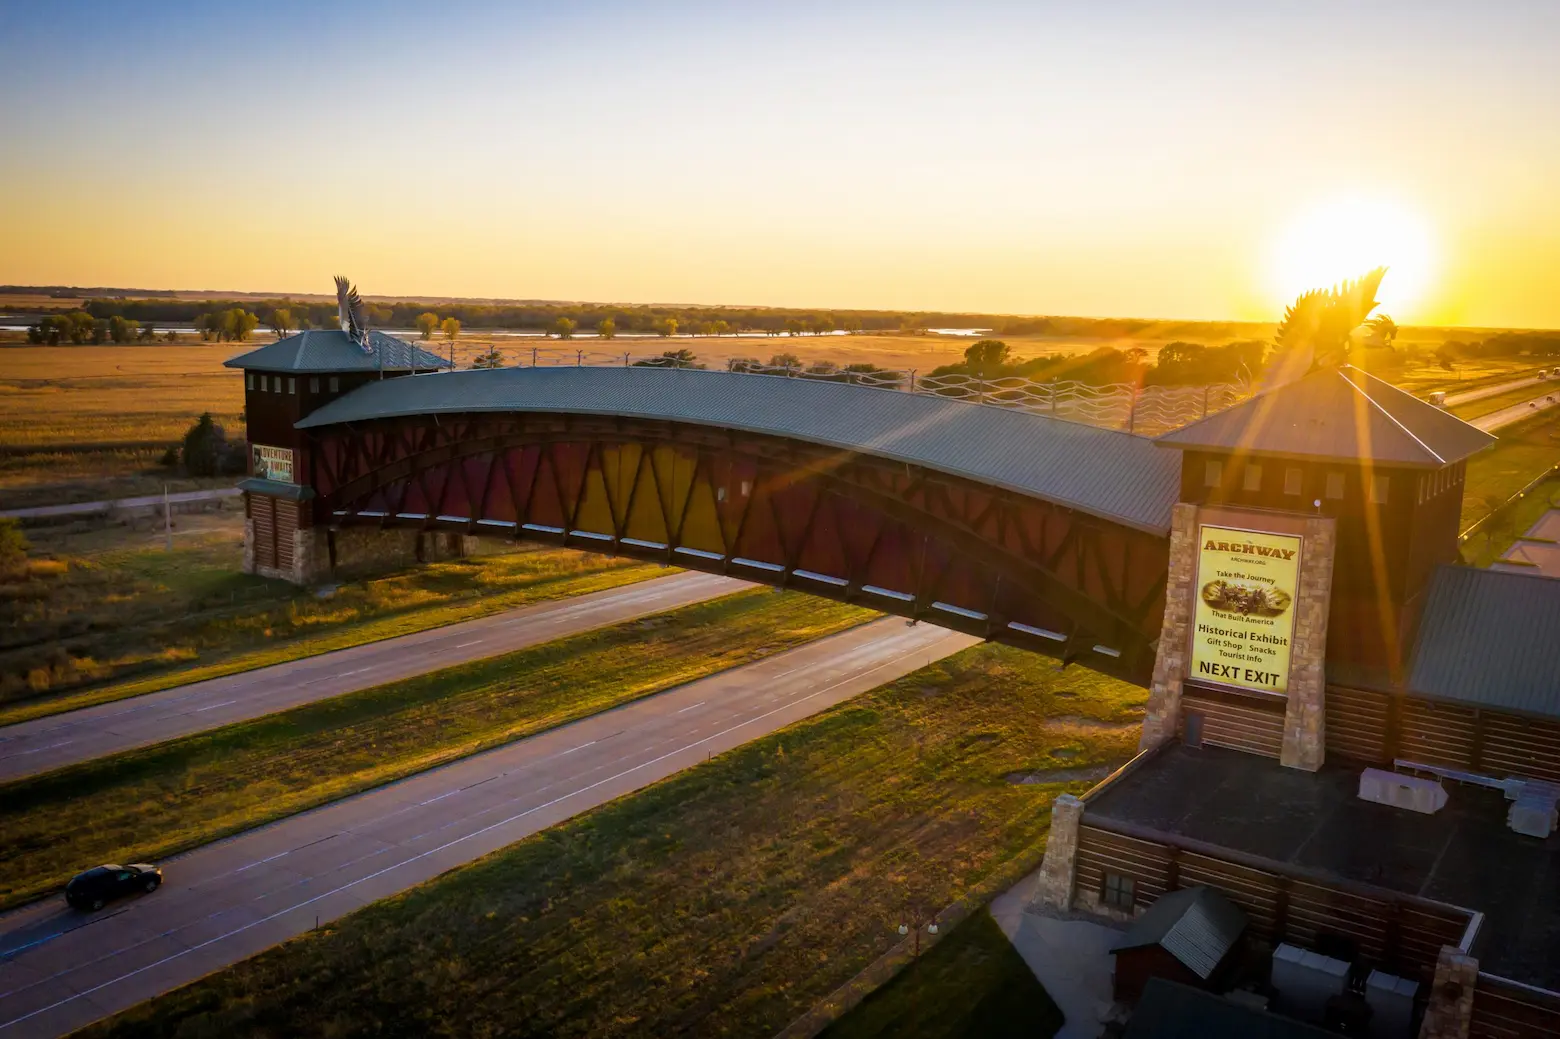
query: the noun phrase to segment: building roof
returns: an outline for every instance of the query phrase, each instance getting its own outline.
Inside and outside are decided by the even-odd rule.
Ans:
[[[1172,955],[1200,978],[1208,980],[1240,938],[1247,925],[1246,914],[1216,889],[1200,886],[1172,891],[1162,896],[1132,923],[1124,937],[1111,951],[1117,952],[1157,945]]]
[[[1161,978],[1150,978],[1124,1033],[1124,1039],[1336,1039],[1336,1034],[1294,1019],[1236,1004],[1220,996]]]
[[[1171,742],[1086,802],[1083,824],[1227,858],[1259,870],[1303,878],[1323,886],[1341,886],[1368,897],[1385,899],[1391,891],[1411,906],[1422,899],[1484,913],[1473,950],[1483,970],[1523,983],[1560,989],[1560,912],[1554,911],[1560,886],[1560,841],[1529,838],[1507,827],[1508,805],[1501,791],[1465,784],[1447,784],[1448,803],[1431,816],[1358,798],[1360,765],[1330,759],[1315,773],[1283,766],[1277,760],[1214,746],[1194,748]]]
[[[335,373],[386,371],[435,370],[450,368],[450,362],[401,339],[378,331],[369,331],[368,336],[373,352],[365,352],[340,329],[317,329],[302,331],[226,361],[225,367],[269,371]]]
[[[1294,382],[1267,391],[1185,427],[1159,436],[1157,442],[1166,446],[1222,452],[1247,452],[1307,459],[1360,461],[1368,459],[1384,465],[1436,468],[1467,458],[1495,441],[1495,437],[1357,368],[1322,368]]]
[[[404,415],[498,412],[534,412],[616,416],[690,423],[785,437],[905,462],[1044,499],[1157,534],[1166,533],[1179,491],[1179,458],[1145,438],[1010,409],[900,391],[821,381],[696,369],[536,367],[465,371],[369,383],[323,406],[297,424],[301,429]]]
[[[1476,705],[1560,718],[1560,579],[1534,574],[1443,565],[1435,572],[1428,592],[1409,672],[1409,689],[1415,694]]]

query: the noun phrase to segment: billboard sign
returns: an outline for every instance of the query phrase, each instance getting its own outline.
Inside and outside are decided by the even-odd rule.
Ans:
[[[1287,694],[1302,539],[1296,536],[1207,525],[1199,526],[1199,545],[1189,678],[1242,689]]]
[[[255,477],[285,483],[293,483],[293,453],[291,449],[260,445],[252,445],[252,472]]]

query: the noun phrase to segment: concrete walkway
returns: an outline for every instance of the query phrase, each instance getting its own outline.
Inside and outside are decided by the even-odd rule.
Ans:
[[[1113,1004],[1113,958],[1108,951],[1121,936],[1121,930],[1084,919],[1066,919],[1035,911],[1030,907],[1039,879],[1038,869],[991,902],[990,913],[1065,1016],[1065,1022],[1055,1039],[1096,1039],[1100,1036],[1107,1016]]]

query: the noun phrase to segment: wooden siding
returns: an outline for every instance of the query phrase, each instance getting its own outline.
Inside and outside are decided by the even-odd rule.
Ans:
[[[1133,879],[1136,908],[1145,908],[1166,891],[1201,885],[1217,888],[1248,914],[1252,934],[1262,939],[1314,948],[1322,935],[1342,936],[1354,941],[1364,961],[1429,985],[1441,946],[1459,944],[1468,924],[1468,915],[1458,908],[1404,899],[1384,890],[1376,897],[1281,872],[1282,866],[1264,869],[1121,834],[1086,824],[1080,827],[1076,871],[1077,892],[1098,897],[1107,871]]]
[[[253,528],[255,565],[259,568],[276,569],[275,499],[267,496],[248,494],[249,510]]]
[[[274,530],[276,567],[281,571],[292,571],[294,564],[294,536],[299,524],[299,505],[295,502],[274,498],[273,505],[275,520]]]
[[[1404,698],[1401,712],[1401,738],[1396,758],[1460,769],[1473,769],[1475,761],[1475,711],[1471,708],[1413,698]]]
[[[1188,688],[1182,697],[1182,726],[1187,712],[1194,712],[1203,716],[1202,743],[1278,759],[1281,753],[1284,717],[1283,705],[1276,703],[1270,704],[1256,699],[1225,694],[1220,695]]]
[[[1546,1039],[1560,1034],[1560,999],[1553,994],[1522,986],[1488,974],[1479,973],[1475,987],[1469,1033],[1470,1039]]]
[[[1371,765],[1390,763],[1392,757],[1388,749],[1390,702],[1389,694],[1329,686],[1325,694],[1326,749],[1328,754]]]
[[[1551,720],[1528,718],[1491,711],[1482,711],[1483,730],[1480,751],[1480,769],[1500,777],[1523,776],[1560,783],[1560,723]]]
[[[1126,877],[1134,881],[1134,902],[1136,908],[1146,908],[1168,890],[1169,878],[1170,849],[1163,845],[1139,840],[1085,825],[1080,827],[1075,870],[1075,892],[1091,892],[1096,899],[1102,893],[1105,870]]]

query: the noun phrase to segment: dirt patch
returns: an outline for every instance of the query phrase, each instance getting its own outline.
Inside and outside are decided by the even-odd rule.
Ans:
[[[1018,785],[1039,784],[1052,784],[1102,780],[1119,767],[1120,762],[1073,768],[1059,768],[1010,773],[1004,777],[1008,782]]]

